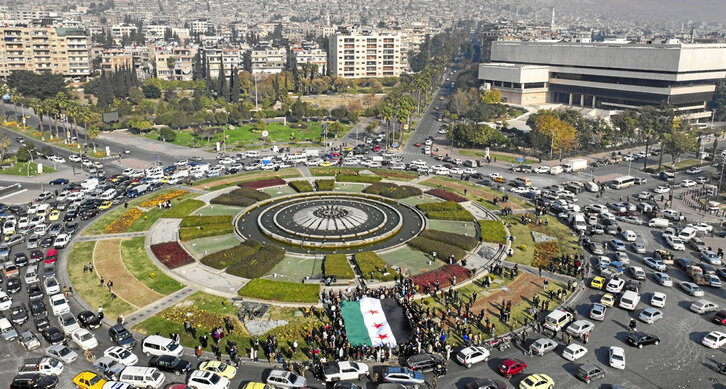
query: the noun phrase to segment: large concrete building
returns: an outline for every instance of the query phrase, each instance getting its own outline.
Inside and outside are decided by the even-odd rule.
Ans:
[[[491,62],[480,64],[479,78],[485,86],[499,90],[509,103],[524,105],[537,105],[547,103],[557,103],[575,106],[608,109],[634,108],[646,105],[670,104],[693,119],[710,117],[710,112],[706,111],[707,103],[712,99],[717,83],[726,76],[726,44],[653,44],[534,42],[497,41],[491,44]]]
[[[340,32],[333,34],[329,37],[328,62],[330,75],[347,78],[383,77],[392,76],[399,76],[403,68],[401,52],[401,38],[399,34],[393,33],[380,33],[353,30],[346,32]]]
[[[89,39],[84,30],[19,24],[17,25],[0,27],[0,78],[4,78],[17,70],[24,70],[38,72],[51,72],[55,74],[61,74],[70,79],[85,80],[91,73],[91,63],[89,53]]]

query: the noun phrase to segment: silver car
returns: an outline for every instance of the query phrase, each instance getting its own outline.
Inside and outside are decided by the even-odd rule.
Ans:
[[[530,349],[534,355],[543,355],[548,352],[553,351],[557,347],[558,343],[551,339],[547,338],[540,338],[534,342],[530,345]]]
[[[596,303],[592,305],[589,315],[590,319],[600,321],[604,321],[605,319],[606,314],[607,310],[607,306],[605,305]]]

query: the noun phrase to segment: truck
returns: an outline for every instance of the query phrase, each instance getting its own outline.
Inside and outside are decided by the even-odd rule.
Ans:
[[[662,261],[664,264],[669,265],[673,265],[674,263],[674,255],[670,251],[662,249],[655,249],[654,252],[653,257]]]
[[[550,168],[549,174],[556,175],[560,174],[564,171],[563,167],[558,165],[559,166],[554,166]]]
[[[585,220],[584,215],[583,213],[575,212],[574,212],[569,215],[568,221],[573,229],[578,230],[586,230],[587,228],[587,224]]]
[[[59,376],[63,372],[64,366],[62,362],[54,358],[48,357],[44,357],[40,358],[35,358],[25,359],[22,366],[20,368],[19,373],[39,373],[49,375]]]
[[[565,162],[562,166],[565,172],[574,172],[584,170],[587,168],[587,160],[585,159],[573,159]]]
[[[692,265],[687,268],[687,272],[693,283],[700,285],[708,285],[709,281],[705,279],[704,275],[703,270],[700,266]]]

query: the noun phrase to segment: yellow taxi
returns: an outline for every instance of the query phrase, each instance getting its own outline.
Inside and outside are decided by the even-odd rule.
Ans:
[[[48,220],[51,221],[57,221],[59,218],[61,213],[62,212],[56,209],[53,209],[48,215]]]
[[[611,307],[614,305],[615,301],[615,296],[611,293],[605,293],[602,297],[601,295],[600,303],[607,306]]]
[[[553,388],[555,383],[553,379],[549,376],[544,374],[532,374],[523,379],[519,385],[519,389],[549,389]]]
[[[335,166],[335,164],[333,162],[329,161],[324,161],[319,164],[319,166],[324,167],[328,167]]]
[[[344,147],[340,150],[345,151],[353,151],[353,148],[351,147]]]
[[[73,378],[73,382],[78,388],[83,389],[102,389],[107,382],[106,380],[96,373],[89,371],[83,371],[77,375]]]
[[[606,283],[606,279],[602,277],[598,276],[595,276],[591,281],[590,286],[595,289],[602,289]]]
[[[493,178],[493,181],[500,183],[506,183],[507,181],[504,177],[500,176]]]
[[[113,202],[111,201],[105,201],[99,205],[98,209],[101,210],[105,210],[110,208],[113,206]]]
[[[212,372],[229,379],[233,379],[236,374],[237,370],[236,368],[225,363],[219,361],[211,361],[207,361],[200,363],[199,370]]]
[[[272,389],[272,387],[266,384],[257,382],[249,382],[241,389]]]

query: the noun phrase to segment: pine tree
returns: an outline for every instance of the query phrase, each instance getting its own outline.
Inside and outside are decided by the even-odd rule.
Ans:
[[[237,103],[240,98],[240,84],[239,73],[237,69],[233,67],[230,82],[230,86],[229,101],[233,103]]]
[[[228,99],[229,90],[227,86],[226,78],[223,60],[223,56],[224,55],[220,54],[220,68],[218,76],[218,84],[217,97],[221,97],[225,99]]]

